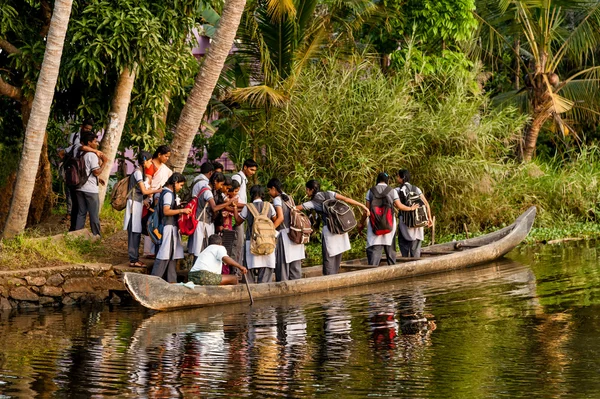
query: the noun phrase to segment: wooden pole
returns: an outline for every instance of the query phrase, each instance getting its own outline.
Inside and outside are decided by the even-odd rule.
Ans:
[[[466,234],[466,239],[469,239],[469,233],[466,223],[463,223],[464,230]]]
[[[250,299],[250,306],[252,306],[254,301],[250,290],[249,284],[247,278],[247,274],[243,274],[243,276],[247,289]]]
[[[436,218],[434,215],[432,218],[431,241],[431,244],[429,245],[435,245],[435,234],[436,222]]]

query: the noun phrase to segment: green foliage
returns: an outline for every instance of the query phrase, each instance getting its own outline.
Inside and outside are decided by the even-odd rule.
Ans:
[[[477,27],[477,22],[473,14],[475,7],[475,0],[411,0],[408,3],[407,19],[409,26],[417,26],[417,37],[426,43],[434,43],[440,41],[454,43],[471,39]]]

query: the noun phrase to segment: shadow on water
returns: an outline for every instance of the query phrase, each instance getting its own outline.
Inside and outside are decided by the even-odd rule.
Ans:
[[[510,259],[466,270],[323,293],[246,304],[155,313],[132,304],[118,307],[98,306],[0,316],[0,397],[267,397],[356,397],[378,396],[399,398],[530,397],[599,397],[600,388],[600,327],[597,296],[600,280],[595,246],[574,249],[547,248],[534,252],[511,252]]]

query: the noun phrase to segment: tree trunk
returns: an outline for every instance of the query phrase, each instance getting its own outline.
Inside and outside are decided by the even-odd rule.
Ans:
[[[209,48],[205,59],[195,80],[194,85],[178,120],[171,147],[171,156],[169,162],[173,169],[178,172],[183,171],[189,155],[194,137],[197,133],[203,118],[206,108],[233,43],[245,5],[246,0],[226,0],[217,31]]]
[[[108,124],[100,145],[100,150],[106,155],[108,164],[99,177],[107,183],[111,172],[121,138],[126,118],[136,74],[136,68],[131,69],[126,67],[122,72],[119,77],[112,100],[111,109],[109,113]],[[104,201],[107,189],[107,185],[99,185],[99,200],[102,207]]]
[[[515,52],[517,57],[516,62],[515,70],[515,74],[514,89],[519,91],[520,87],[521,64],[519,57],[520,57],[520,39],[517,39],[515,43]]]
[[[534,115],[534,119],[527,129],[526,133],[524,146],[523,153],[522,157],[524,162],[530,162],[532,158],[536,148],[537,139],[540,131],[543,125],[549,117],[549,114],[545,111],[544,111]]]
[[[23,149],[16,180],[14,192],[8,217],[3,234],[3,238],[10,238],[22,232],[25,228],[39,164],[40,156],[44,141],[48,119],[58,76],[64,42],[72,7],[72,0],[55,0],[54,9],[47,38],[45,53],[37,84],[30,117],[26,129]]]

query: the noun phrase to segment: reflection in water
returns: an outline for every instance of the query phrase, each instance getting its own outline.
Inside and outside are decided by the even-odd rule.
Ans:
[[[0,397],[136,397],[159,398],[190,397],[355,397],[378,396],[399,398],[438,397],[595,397],[600,390],[600,360],[600,319],[599,315],[600,269],[591,256],[563,253],[560,258],[514,254],[521,263],[506,261],[475,269],[369,287],[352,288],[342,292],[284,299],[267,303],[156,313],[144,310],[134,304],[117,308],[97,307],[39,311],[15,315],[0,314]]]

